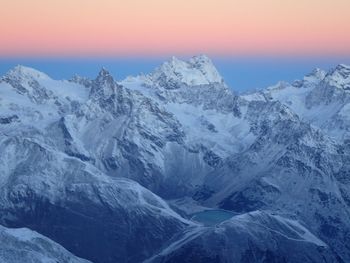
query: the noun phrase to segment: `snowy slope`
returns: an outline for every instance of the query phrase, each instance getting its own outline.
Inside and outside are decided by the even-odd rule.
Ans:
[[[1,243],[0,252],[0,261],[3,263],[54,263],[58,262],[63,263],[86,263],[91,262],[86,260],[78,258],[73,255],[58,244],[43,236],[35,232],[25,228],[15,229],[6,228],[0,225],[0,239]]]
[[[334,255],[327,245],[312,234],[304,227],[294,220],[286,219],[282,217],[263,212],[258,211],[237,216],[214,227],[207,227],[195,228],[188,232],[184,232],[179,242],[175,242],[164,248],[157,254],[145,262],[243,262],[241,263],[251,262],[343,262],[335,255]]]

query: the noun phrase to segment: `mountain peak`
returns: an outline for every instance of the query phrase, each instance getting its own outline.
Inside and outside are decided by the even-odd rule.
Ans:
[[[312,87],[316,85],[322,81],[325,77],[327,73],[327,72],[319,68],[315,68],[313,71],[306,75],[303,79],[303,83],[305,87]]]
[[[97,77],[96,77],[95,81],[100,84],[107,83],[111,85],[111,84],[115,82],[115,81],[113,77],[108,70],[104,67],[102,67],[102,68],[99,72]]]
[[[333,69],[327,74],[327,79],[331,84],[335,84],[335,86],[339,86],[340,88],[344,88],[348,90],[350,87],[350,66],[344,64],[340,64]]]
[[[27,78],[46,79],[50,79],[50,77],[44,73],[35,69],[21,65],[17,65],[17,66],[7,72],[5,76],[11,78]]]
[[[305,76],[312,76],[320,78],[324,78],[326,74],[326,71],[323,70],[319,68],[316,68],[314,69],[308,74]]]
[[[190,59],[190,63],[194,65],[209,65],[214,67],[214,66],[211,60],[207,55],[202,54],[200,55],[194,56]]]
[[[169,61],[168,61],[164,63],[169,63],[173,65],[181,64],[185,62],[179,59],[175,56],[172,56]]]
[[[330,71],[330,75],[339,75],[345,78],[349,77],[350,75],[350,66],[344,64],[340,64],[335,67],[335,68]]]
[[[350,66],[345,64],[339,64],[336,68],[336,70],[350,70]]]
[[[107,69],[103,67],[98,74],[94,82],[94,84],[91,90],[90,95],[95,97],[102,98],[106,98],[112,95],[115,91],[116,83],[113,77]]]
[[[98,74],[97,78],[101,78],[112,77],[109,71],[104,67],[102,67]]]
[[[155,79],[159,79],[165,76],[167,80],[171,80],[177,82],[185,84],[189,86],[204,85],[215,83],[223,83],[223,79],[220,75],[210,59],[204,55],[197,56],[193,56],[190,60],[186,61],[181,60],[173,56],[169,61],[164,62],[151,76]]]

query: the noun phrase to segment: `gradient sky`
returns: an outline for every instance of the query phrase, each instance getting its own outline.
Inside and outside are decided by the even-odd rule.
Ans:
[[[115,0],[1,0],[0,15],[0,76],[17,64],[27,65],[48,73],[55,78],[69,78],[75,73],[93,78],[102,66],[106,66],[119,79],[131,74],[135,75],[142,71],[149,72],[163,61],[173,55],[185,57],[204,53],[211,57],[228,84],[237,90],[260,88],[273,84],[280,79],[290,81],[301,77],[316,67],[328,69],[340,63],[350,64],[350,0]]]
[[[320,55],[350,55],[350,0],[174,0],[2,0],[0,11],[0,30],[1,36],[0,55],[5,56],[93,56],[165,55],[169,54],[182,55],[205,53],[211,55]]]

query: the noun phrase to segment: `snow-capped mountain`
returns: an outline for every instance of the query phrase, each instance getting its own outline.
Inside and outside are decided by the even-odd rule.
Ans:
[[[219,73],[213,65],[208,57],[202,55],[191,58],[189,61],[183,61],[176,58],[177,57],[172,57],[170,61],[168,61],[163,64],[158,68],[150,76],[153,82],[157,82],[158,83],[165,88],[170,89],[181,87],[182,85],[191,86],[207,85],[213,83],[223,83],[223,80]]]
[[[334,139],[341,142],[349,139],[350,129],[350,78],[350,66],[341,64],[328,72],[318,69],[307,75],[303,80],[295,82],[291,84],[282,82],[258,93],[249,94],[244,96],[250,100],[272,100],[281,102],[293,110],[303,120],[323,130]]]
[[[73,255],[61,246],[60,245],[41,235],[34,231],[25,228],[17,229],[11,229],[0,226],[0,239],[1,243],[0,252],[0,261],[3,263],[11,263],[26,262],[30,263],[47,262],[74,263],[89,263],[90,261],[78,258]]]
[[[3,134],[0,144],[1,164],[1,187],[0,207],[2,224],[11,227],[28,227],[41,233],[61,244],[74,253],[84,258],[88,258],[95,262],[99,262],[101,254],[104,262],[119,262],[128,259],[128,262],[134,262],[151,255],[152,251],[179,231],[192,223],[180,216],[170,209],[166,202],[135,182],[122,178],[107,176],[93,166],[54,148],[49,143],[40,140],[44,138],[39,131],[24,131],[16,134]]]
[[[157,262],[259,262],[320,262],[350,262],[350,173],[350,111],[350,67],[343,64],[328,72],[317,69],[302,80],[290,84],[282,82],[273,87],[254,93],[238,95],[227,86],[209,58],[201,54],[185,62],[174,57],[150,73],[116,81],[106,69],[102,69],[95,80],[77,76],[70,80],[54,80],[45,74],[23,66],[17,66],[0,79],[0,187],[3,194],[0,198],[1,223],[7,227],[27,227],[47,236],[78,256],[96,262],[141,262],[145,260]],[[195,212],[212,208],[229,210],[239,214],[216,226],[204,226],[190,219]],[[234,245],[241,239],[241,246]]]

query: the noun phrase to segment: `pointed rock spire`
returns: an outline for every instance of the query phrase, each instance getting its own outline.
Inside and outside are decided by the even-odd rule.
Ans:
[[[114,78],[113,77],[107,69],[103,67],[99,72],[97,77],[96,80],[96,81],[100,83],[105,82],[113,83],[114,82]]]
[[[115,91],[116,85],[117,85],[113,77],[107,69],[103,67],[98,74],[98,75],[95,80],[93,86],[91,90],[90,95],[91,96],[102,98],[102,97],[106,98],[112,95]]]

